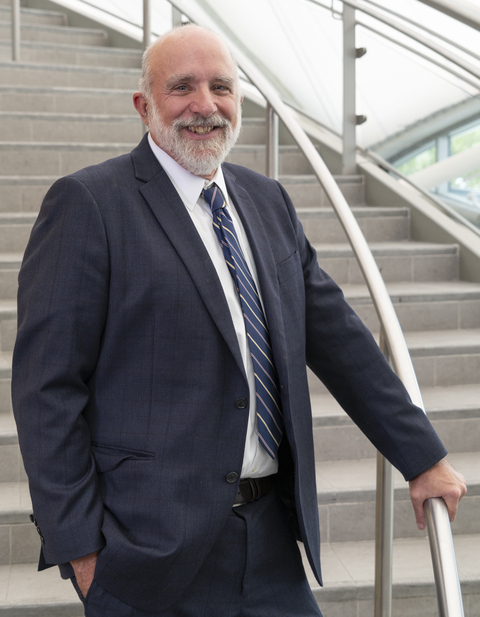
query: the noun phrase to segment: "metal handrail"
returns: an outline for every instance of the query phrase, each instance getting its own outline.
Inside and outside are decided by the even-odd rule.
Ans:
[[[474,16],[471,12],[462,9],[458,7],[454,7],[451,2],[447,2],[446,0],[418,0],[421,2],[443,13],[476,29],[480,30],[480,16],[478,17]]]
[[[419,23],[413,19],[406,17],[406,16],[378,3],[373,0],[362,0],[362,1],[372,5],[406,22],[411,24],[429,34],[443,41],[480,61],[480,55],[476,54],[470,49],[466,48],[454,41],[436,31],[429,28],[423,24]]]
[[[442,48],[440,44],[430,40],[424,36],[388,17],[373,9],[364,6],[355,0],[341,0],[343,4],[360,11],[376,19],[429,48],[454,64],[455,64],[467,72],[480,79],[480,69],[451,51]],[[318,0],[306,0],[312,3],[327,8]]]
[[[430,200],[436,206],[452,218],[462,225],[466,227],[480,237],[480,229],[463,216],[452,207],[445,203],[430,192],[417,184],[384,159],[377,154],[368,149],[357,147],[357,151],[374,162],[380,167],[404,181]]]
[[[378,30],[371,25],[358,21],[357,24],[363,28],[368,30],[397,45],[437,66],[447,71],[452,75],[460,79],[477,90],[480,90],[480,82],[476,82],[464,75],[463,75],[451,67],[448,67],[439,60],[417,50],[403,42]]]

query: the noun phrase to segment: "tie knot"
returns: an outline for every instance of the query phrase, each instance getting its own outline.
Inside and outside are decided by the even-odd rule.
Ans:
[[[202,194],[205,200],[210,207],[213,213],[218,210],[224,208],[226,204],[222,193],[219,187],[214,183],[211,186],[203,190]]]

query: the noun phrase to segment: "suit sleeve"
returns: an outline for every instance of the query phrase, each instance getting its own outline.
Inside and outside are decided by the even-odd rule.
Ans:
[[[56,183],[47,194],[31,235],[19,276],[18,309],[18,334],[14,352],[12,378],[12,397],[20,445],[29,482],[35,517],[42,537],[43,557],[47,564],[64,563],[102,548],[104,543],[100,529],[103,518],[103,506],[90,447],[89,430],[82,414],[89,397],[88,381],[96,365],[108,304],[109,263],[107,238],[98,207],[88,189],[75,178],[63,178]]]
[[[302,262],[305,286],[306,356],[307,364],[328,389],[356,424],[379,451],[409,480],[426,470],[445,456],[446,451],[424,412],[413,404],[403,384],[390,367],[370,332],[347,303],[341,290],[327,274],[319,268],[315,251],[306,238],[287,194],[282,188],[295,231]]]

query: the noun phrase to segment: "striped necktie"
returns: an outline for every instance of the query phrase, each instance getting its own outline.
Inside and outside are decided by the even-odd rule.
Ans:
[[[203,191],[202,195],[212,210],[214,229],[222,247],[226,262],[238,292],[244,317],[248,341],[254,369],[257,404],[257,421],[259,441],[273,460],[280,443],[284,426],[278,387],[278,380],[274,366],[269,334],[255,283],[246,262],[230,215],[222,193],[215,183]]]

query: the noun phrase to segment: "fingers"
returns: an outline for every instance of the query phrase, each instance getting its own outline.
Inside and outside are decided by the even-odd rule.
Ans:
[[[76,581],[81,592],[84,597],[85,598],[93,580],[96,564],[98,551],[71,562],[74,569]]]
[[[414,503],[412,498],[412,502],[417,526],[419,530],[424,530],[426,526],[426,520],[424,508],[423,503],[425,502],[416,502]]]
[[[453,522],[456,516],[460,499],[466,494],[467,489],[464,477],[451,466],[445,458],[412,480],[410,482],[410,494],[418,529],[423,530],[426,526],[426,522],[423,503],[428,499],[432,497],[442,497],[446,503],[450,521]]]

